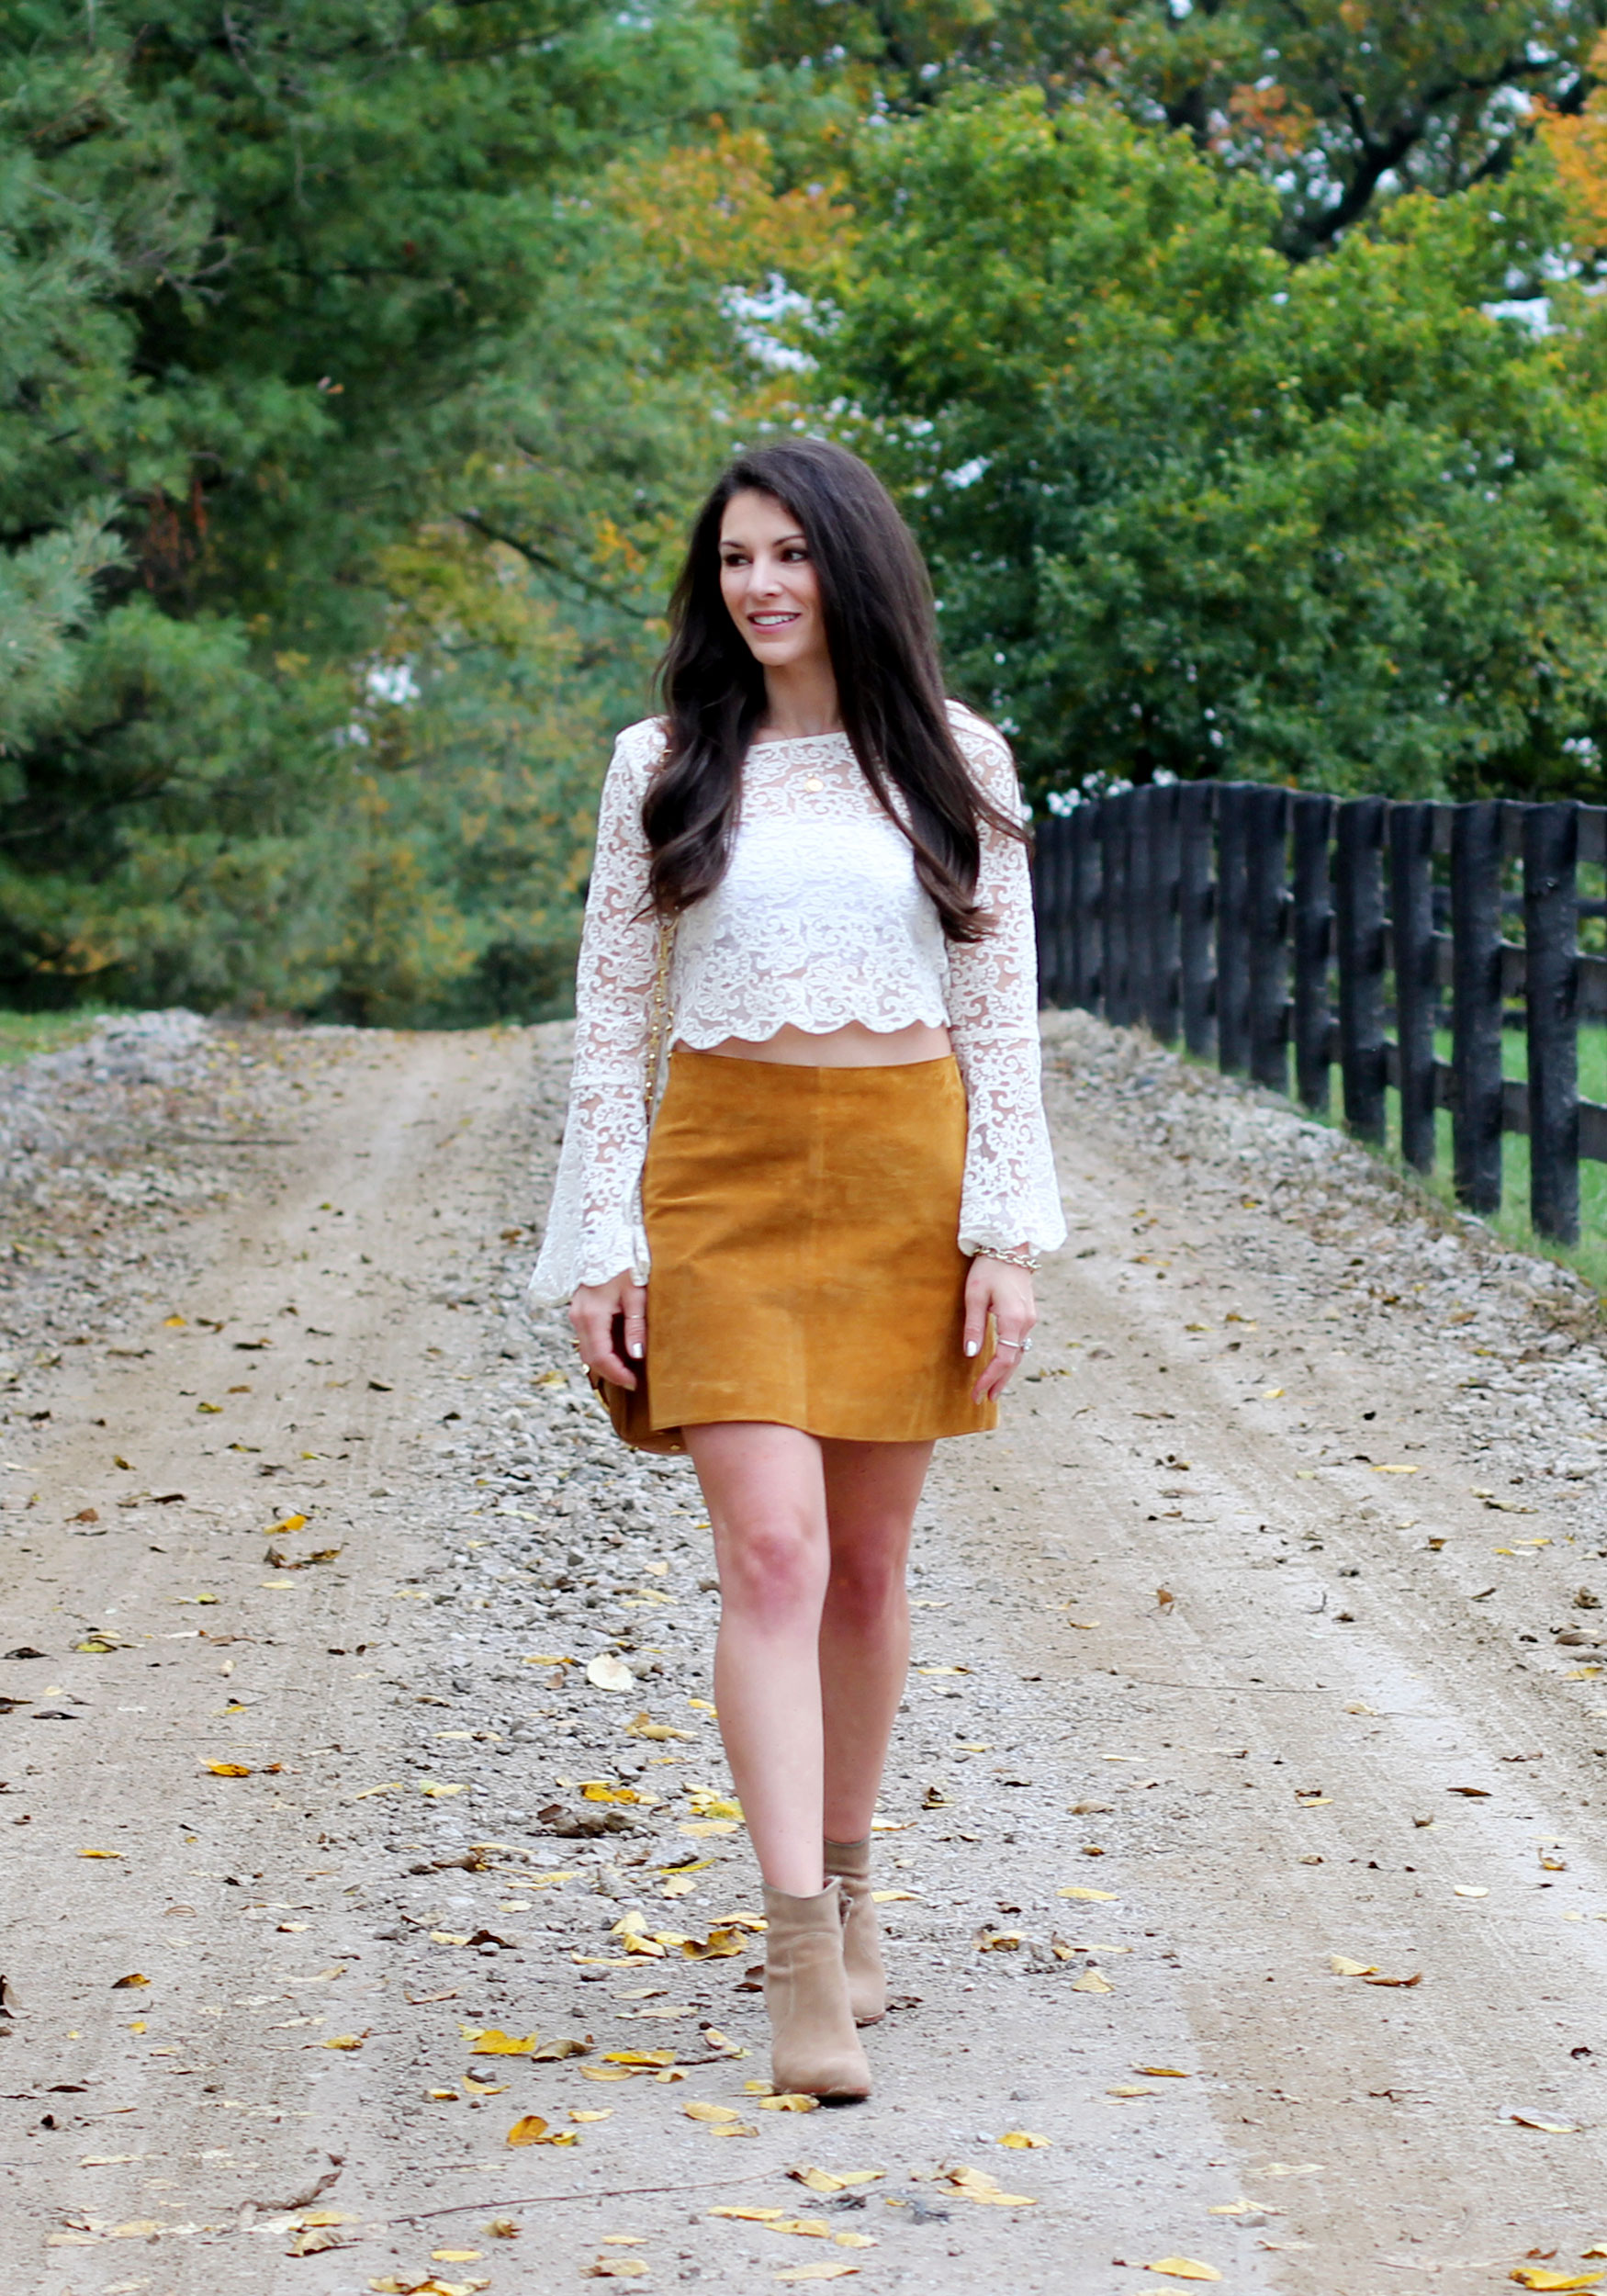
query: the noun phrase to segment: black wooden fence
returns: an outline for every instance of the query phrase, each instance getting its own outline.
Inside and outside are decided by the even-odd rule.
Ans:
[[[1537,1231],[1562,1243],[1578,1240],[1580,1157],[1607,1161],[1607,1105],[1578,1097],[1578,1021],[1607,1019],[1607,959],[1579,952],[1578,868],[1607,860],[1607,809],[1566,803],[1343,801],[1263,784],[1200,782],[1129,789],[1039,821],[1034,861],[1041,989],[1046,1003],[1099,1011],[1113,1023],[1147,1025],[1156,1037],[1287,1093],[1292,1048],[1296,1092],[1310,1109],[1329,1112],[1331,1064],[1341,1068],[1344,1120],[1359,1138],[1384,1142],[1387,1086],[1399,1089],[1401,1153],[1420,1171],[1434,1167],[1436,1109],[1452,1111],[1455,1193],[1472,1210],[1486,1214],[1500,1208],[1503,1131],[1529,1135],[1532,1218]],[[1527,1040],[1527,1081],[1503,1079],[1500,1044],[1510,1006]],[[1522,912],[1523,941],[1502,937],[1503,910]],[[1453,1059],[1436,1058],[1434,1033],[1450,1027]],[[1502,885],[1511,862],[1521,863],[1521,895]]]

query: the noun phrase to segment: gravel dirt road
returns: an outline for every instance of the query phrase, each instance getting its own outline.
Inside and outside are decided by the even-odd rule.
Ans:
[[[870,2039],[878,2090],[863,2108],[797,2115],[766,2098],[754,1875],[706,1703],[716,1600],[697,1488],[685,1465],[621,1453],[578,1378],[562,1321],[520,1304],[563,1110],[563,1028],[444,1036],[220,1029],[159,1014],[0,1080],[7,1168],[0,1346],[3,2216],[6,2287],[41,2296],[567,2290],[590,2276],[745,2291],[837,2277],[924,2296],[1097,2296],[1199,2281],[1302,2296],[1573,2283],[1607,2243],[1607,1897],[1598,1840],[1607,1783],[1602,1332],[1584,1288],[1429,1206],[1334,1133],[1080,1015],[1045,1022],[1072,1244],[1046,1272],[1039,1343],[997,1436],[945,1446],[918,1525],[916,1660],[885,1792],[881,1845],[896,2010]]]

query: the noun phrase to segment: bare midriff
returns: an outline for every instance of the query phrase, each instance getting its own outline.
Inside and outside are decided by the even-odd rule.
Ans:
[[[781,1064],[842,1068],[910,1064],[949,1057],[952,1048],[948,1028],[917,1022],[900,1030],[878,1032],[857,1021],[829,1032],[813,1033],[787,1024],[765,1041],[750,1041],[733,1036],[708,1049],[716,1055]]]

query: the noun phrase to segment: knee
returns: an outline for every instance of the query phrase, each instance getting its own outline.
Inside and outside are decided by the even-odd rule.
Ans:
[[[820,1602],[826,1577],[824,1543],[816,1528],[802,1517],[774,1513],[726,1530],[720,1540],[719,1565],[723,1605],[776,1622]]]
[[[838,1616],[868,1626],[878,1625],[901,1613],[905,1600],[905,1568],[902,1542],[866,1541],[833,1556],[829,1599]]]

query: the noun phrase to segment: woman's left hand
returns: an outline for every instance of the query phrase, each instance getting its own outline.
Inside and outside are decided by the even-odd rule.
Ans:
[[[979,1255],[972,1258],[965,1287],[964,1347],[968,1356],[978,1354],[985,1339],[987,1321],[991,1313],[995,1330],[995,1351],[983,1370],[972,1394],[978,1404],[1000,1396],[1021,1363],[1027,1342],[1037,1321],[1032,1277],[1028,1271],[1011,1263]]]

